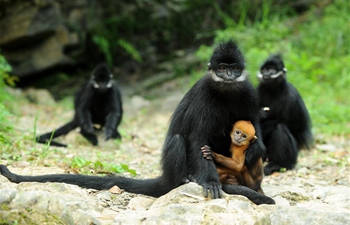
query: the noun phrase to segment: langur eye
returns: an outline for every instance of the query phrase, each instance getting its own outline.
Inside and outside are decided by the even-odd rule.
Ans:
[[[246,139],[248,137],[245,135],[243,135],[243,138]]]
[[[238,131],[235,131],[236,134],[240,134],[240,131],[236,130]]]
[[[270,73],[271,73],[275,74],[277,71],[275,68],[271,68],[269,69]]]
[[[218,69],[220,72],[223,72],[227,69],[223,66],[219,66]]]
[[[235,68],[234,66],[233,71],[237,73],[241,71],[240,68],[236,67]]]
[[[262,75],[263,74],[267,73],[267,69],[265,68],[264,67],[261,71]]]

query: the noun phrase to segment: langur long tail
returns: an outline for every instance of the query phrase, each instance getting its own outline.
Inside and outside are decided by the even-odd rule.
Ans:
[[[258,205],[263,204],[275,204],[275,201],[271,198],[262,194],[259,193],[247,187],[243,186],[238,186],[226,184],[225,183],[222,187],[222,190],[229,194],[233,194],[246,196],[247,198],[253,202]]]
[[[165,194],[180,184],[175,183],[167,183],[165,179],[161,176],[157,178],[151,179],[137,179],[129,178],[118,176],[112,177],[92,176],[86,175],[64,174],[55,174],[36,176],[26,176],[18,175],[13,173],[4,165],[0,165],[0,173],[10,181],[15,183],[30,182],[37,182],[44,183],[48,182],[63,183],[77,185],[84,188],[88,188],[100,190],[107,190],[114,186],[118,186],[119,188],[123,189],[128,192],[133,193],[142,194],[155,197],[158,197]]]
[[[161,176],[151,179],[136,179],[118,176],[109,177],[67,174],[53,174],[37,176],[24,176],[15,174],[8,170],[8,168],[4,165],[0,165],[0,173],[9,180],[14,183],[29,182],[39,182],[43,183],[48,182],[64,183],[76,185],[85,188],[90,188],[100,190],[107,190],[114,186],[116,186],[128,192],[156,197],[163,195],[182,184],[186,181],[186,159],[185,142],[181,135],[175,135],[166,139],[165,145],[163,149],[166,154],[163,154],[163,158],[170,158],[172,162],[163,167],[163,172]],[[181,149],[179,152],[169,150],[176,148],[177,147]]]

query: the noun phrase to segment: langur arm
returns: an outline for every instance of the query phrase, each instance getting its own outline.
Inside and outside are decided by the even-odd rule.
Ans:
[[[90,94],[83,93],[83,94],[80,99],[78,104],[76,107],[76,116],[78,120],[79,125],[82,130],[87,133],[93,133],[94,131],[91,115],[91,114],[89,111],[89,106],[91,97]],[[84,92],[88,92],[88,89],[87,91]]]
[[[265,146],[262,141],[262,137],[261,133],[260,124],[259,122],[251,121],[251,122],[255,128],[256,134],[255,134],[257,138],[253,143],[251,143],[246,151],[245,156],[245,165],[246,165],[248,169],[254,166],[255,164],[260,158],[265,156],[266,149]]]
[[[255,163],[255,164],[252,168],[243,170],[242,175],[245,182],[246,186],[262,194],[264,194],[264,193],[261,187],[261,183],[263,179],[263,162],[261,158]],[[245,168],[247,167],[245,166],[244,166]]]
[[[190,161],[192,165],[191,167],[192,174],[198,184],[202,186],[204,191],[204,197],[208,197],[210,192],[212,198],[222,198],[222,189],[221,191],[222,186],[219,177],[218,173],[217,173],[215,164],[211,161],[204,158],[202,152],[200,151],[198,146],[204,146],[198,143],[206,143],[203,141],[197,140],[196,143],[192,143],[191,147],[190,147],[193,152],[192,154],[188,154],[188,161]]]
[[[218,171],[219,175],[224,174],[229,174],[235,176],[240,174],[241,173],[235,170],[230,169],[226,167],[219,165],[217,165],[217,173]]]
[[[111,138],[116,131],[117,133],[117,127],[120,121],[121,115],[117,110],[112,110],[107,116],[105,126],[105,140],[107,140]]]
[[[113,137],[114,138],[120,138],[120,134],[117,132],[117,128],[121,121],[122,117],[122,104],[120,94],[116,86],[113,86],[113,91],[115,92],[113,96],[112,109],[108,114],[106,118],[105,127],[105,139],[107,140]]]
[[[216,162],[223,166],[235,171],[239,172],[243,169],[244,163],[244,156],[242,160],[237,160],[236,158],[232,158],[226,157],[222,155],[214,153],[216,155],[215,159],[215,163]]]
[[[81,109],[77,111],[78,115],[77,114],[79,123],[81,129],[85,131],[87,133],[93,133],[94,131],[94,130],[92,122],[91,115],[89,111],[84,109]]]
[[[243,155],[243,160],[242,157],[237,157],[232,158],[226,157],[220,154],[213,152],[209,146],[206,145],[201,148],[204,158],[209,159],[207,160],[212,160],[221,165],[228,168],[228,169],[233,170],[239,172],[243,169],[244,161],[244,153],[242,153]]]

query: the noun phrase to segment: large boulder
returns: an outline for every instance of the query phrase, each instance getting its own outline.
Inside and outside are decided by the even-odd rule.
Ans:
[[[6,1],[2,3],[3,11],[0,20],[0,47],[4,56],[13,68],[12,73],[21,78],[42,72],[48,69],[67,65],[71,65],[75,63],[77,57],[71,57],[72,49],[79,48],[80,42],[77,32],[70,29],[69,22],[83,22],[78,20],[87,10],[87,8],[80,10],[80,14],[79,18],[63,14],[61,9],[62,5],[53,0],[27,1],[15,0],[17,1]],[[74,7],[67,13],[77,15]]]

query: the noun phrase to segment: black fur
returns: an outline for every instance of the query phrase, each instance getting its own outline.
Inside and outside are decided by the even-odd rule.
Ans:
[[[105,127],[104,131],[106,140],[112,138],[116,139],[121,137],[117,130],[122,118],[122,105],[121,96],[118,88],[112,78],[111,72],[105,64],[99,64],[93,71],[91,79],[76,93],[74,101],[75,114],[73,120],[52,132],[49,132],[39,136],[35,139],[40,143],[49,143],[53,146],[57,146],[66,147],[67,145],[53,141],[49,142],[50,138],[55,138],[66,134],[75,128],[80,127],[81,133],[86,139],[94,145],[98,144],[97,136],[94,133],[94,124],[100,125],[100,128]]]
[[[281,168],[292,169],[297,162],[298,151],[302,148],[310,148],[313,139],[311,131],[311,122],[309,114],[305,105],[298,91],[286,80],[286,71],[281,55],[276,54],[271,56],[262,64],[261,69],[260,82],[257,88],[261,107],[269,107],[270,109],[261,120],[263,139],[265,145],[267,149],[267,154],[266,159],[268,162],[264,169],[265,175],[269,175],[275,171],[279,171]],[[267,71],[281,72],[281,75],[273,79],[270,76],[274,74]]]
[[[166,193],[184,183],[189,179],[203,186],[205,196],[208,196],[208,190],[213,198],[221,197],[221,184],[214,163],[205,159],[202,155],[201,147],[207,144],[215,151],[226,156],[230,155],[229,148],[231,143],[230,132],[234,123],[238,120],[250,120],[255,127],[258,140],[252,144],[247,151],[246,164],[250,168],[264,153],[264,146],[261,139],[257,93],[248,80],[239,81],[230,78],[230,82],[214,80],[215,72],[210,68],[214,69],[218,62],[228,63],[236,62],[244,69],[244,58],[236,45],[232,40],[220,45],[216,48],[210,61],[212,67],[209,67],[208,73],[193,86],[183,98],[173,114],[162,150],[163,151],[161,160],[163,172],[159,178],[142,180],[122,177],[102,177],[78,175],[68,175],[20,176],[10,173],[4,165],[0,167],[1,174],[13,182],[33,181],[42,182],[61,182],[73,184],[88,188],[101,189],[108,189],[115,185],[129,192],[138,193],[158,197]],[[240,194],[246,196],[257,204],[266,203],[273,203],[272,199],[242,186],[231,187],[226,185],[224,190],[233,194]]]

